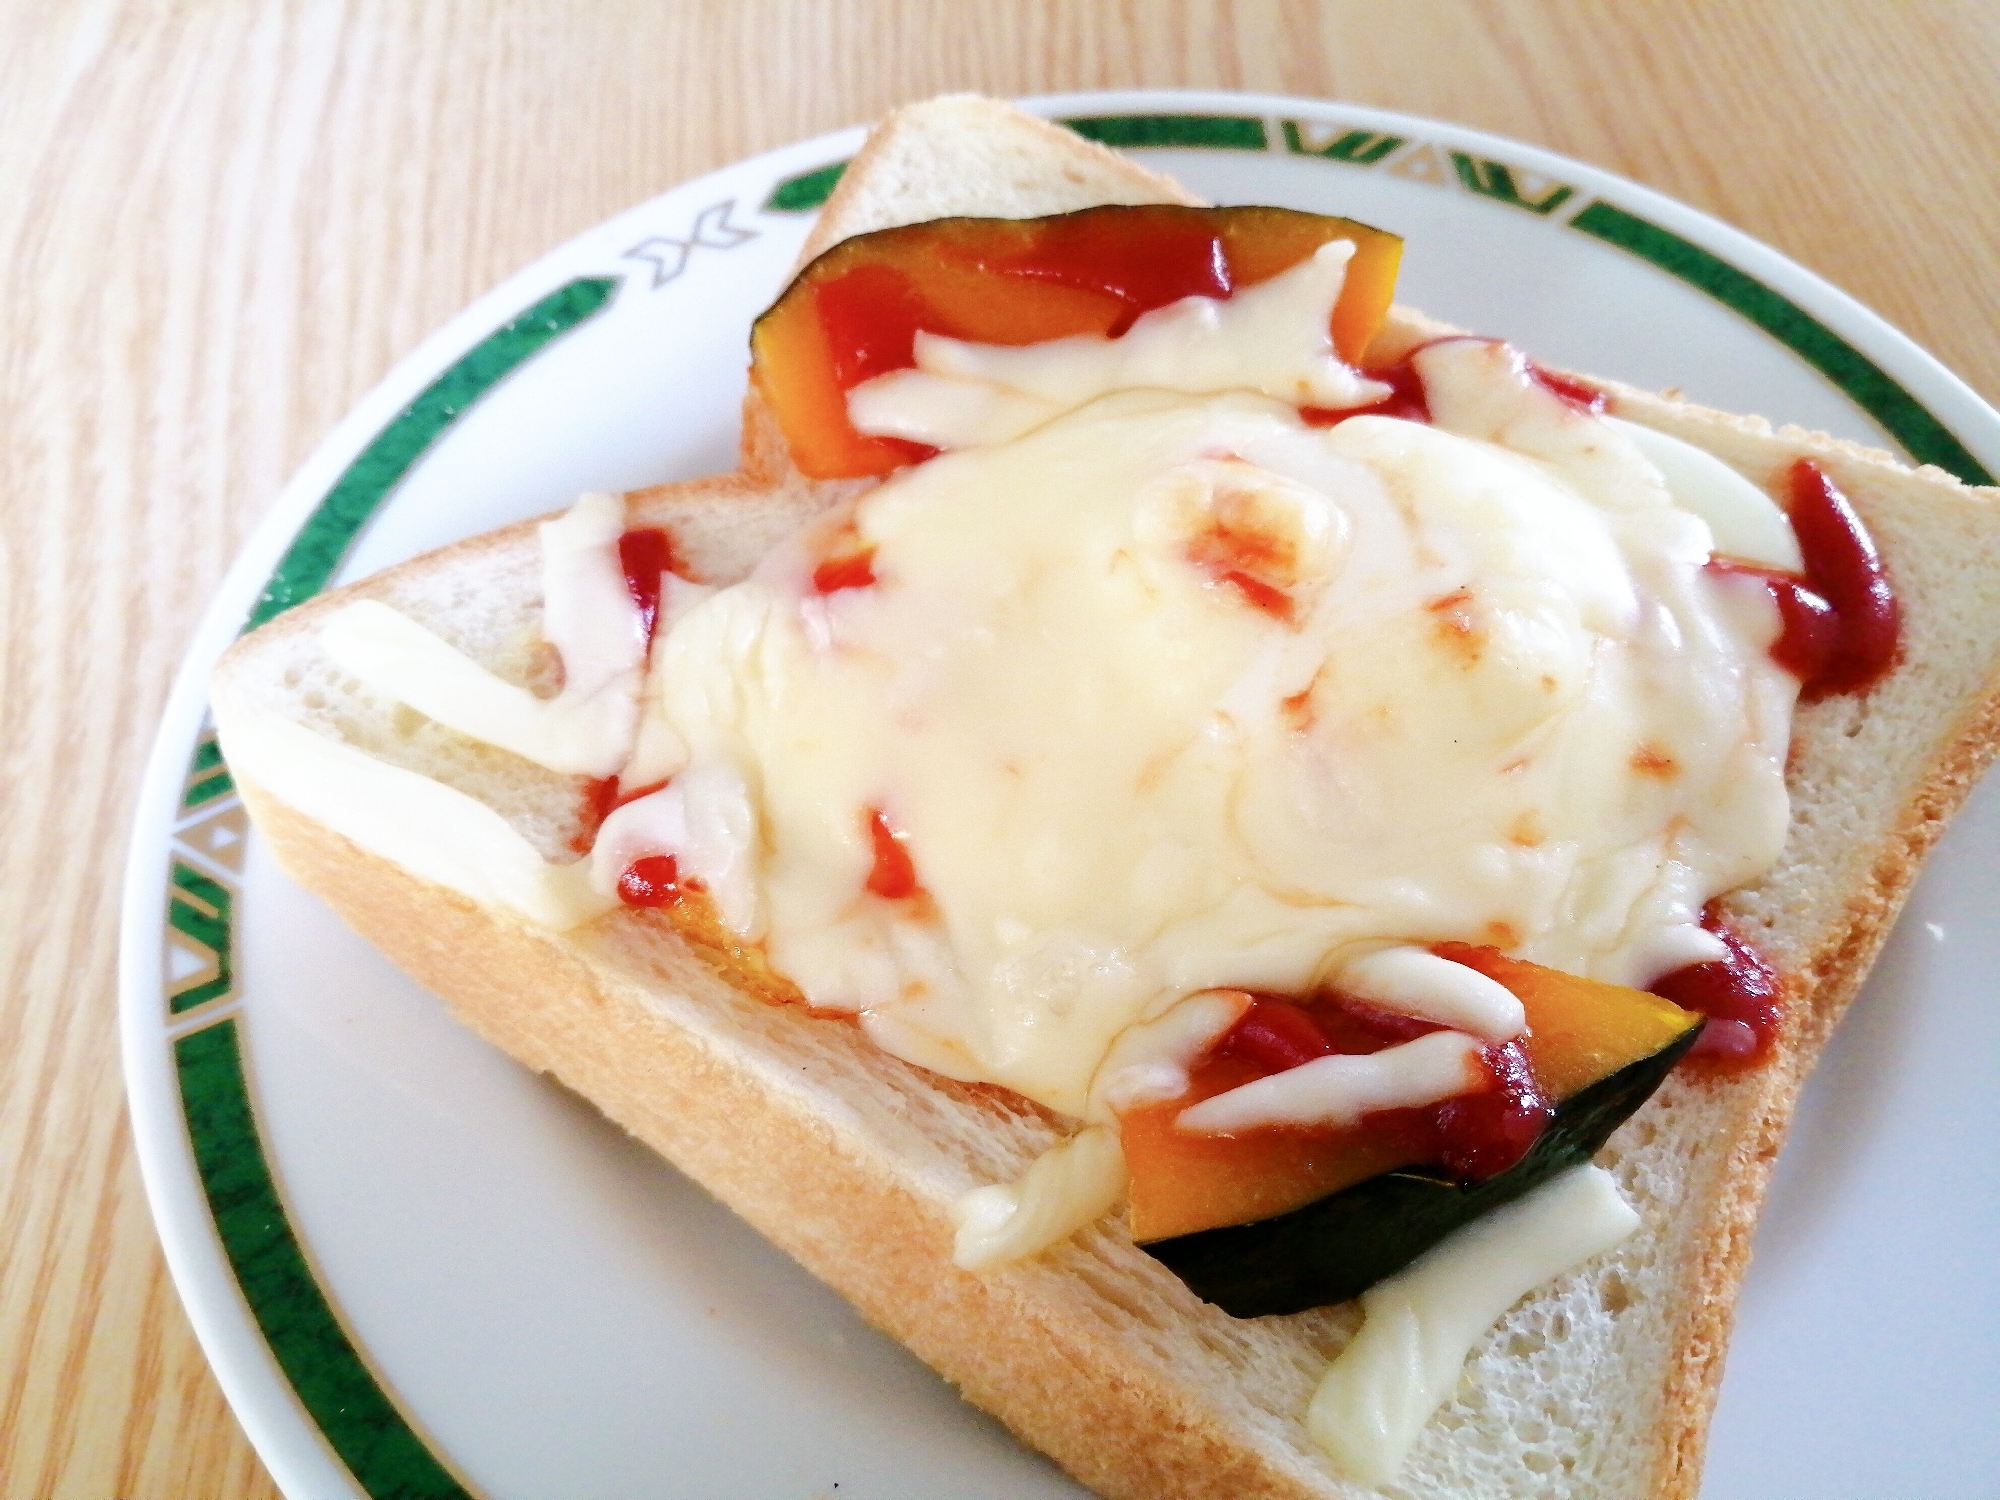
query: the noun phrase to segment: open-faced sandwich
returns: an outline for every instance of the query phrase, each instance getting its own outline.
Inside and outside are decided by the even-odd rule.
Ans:
[[[905,110],[878,129],[827,207],[797,277],[756,327],[742,471],[725,478],[581,500],[562,517],[466,542],[302,606],[244,639],[220,666],[213,702],[230,767],[281,862],[490,1039],[593,1099],[1084,1483],[1116,1497],[1689,1496],[1765,1174],[1802,1077],[1876,951],[1925,851],[1994,747],[2000,541],[1996,496],[1853,446],[1567,374],[1391,305],[1400,242],[1377,228],[1282,209],[1201,209],[1171,182],[1004,105],[954,98]]]

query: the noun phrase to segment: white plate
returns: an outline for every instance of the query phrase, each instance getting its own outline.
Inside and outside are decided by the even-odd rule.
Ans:
[[[677,188],[576,239],[481,300],[405,359],[314,454],[240,557],[191,649],[151,759],[129,867],[123,929],[122,1022],[132,1113],[148,1190],[176,1280],[229,1399],[288,1497],[480,1495],[588,1500],[1078,1496],[1080,1492],[685,1181],[577,1101],[490,1051],[273,869],[218,768],[204,726],[205,674],[279,569],[295,593],[355,577],[450,539],[563,505],[580,489],[628,487],[730,466],[748,319],[772,297],[808,227],[813,188],[859,144],[858,130],[780,150]],[[2000,1035],[1983,979],[2000,967],[1995,864],[2000,798],[1988,789],[1941,847],[1876,977],[1809,1088],[1760,1235],[1711,1446],[1707,1500],[1990,1496],[2000,1491],[2000,1279],[1993,1275]],[[1608,174],[1529,148],[1436,123],[1314,101],[1235,95],[1129,93],[1041,100],[1217,200],[1287,204],[1370,219],[1408,236],[1403,297],[1461,325],[1514,338],[1546,360],[1917,452],[1963,471],[2000,468],[2000,418],[1930,358],[1848,298],[1743,235]]]

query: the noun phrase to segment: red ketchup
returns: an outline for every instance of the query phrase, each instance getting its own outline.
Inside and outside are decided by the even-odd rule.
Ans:
[[[1188,561],[1206,574],[1214,583],[1232,589],[1249,605],[1285,623],[1293,619],[1295,604],[1294,597],[1267,575],[1290,576],[1297,566],[1290,545],[1257,530],[1254,526],[1233,525],[1219,517],[1216,522],[1190,540],[1185,552]]]
[[[1192,296],[1226,300],[1235,289],[1222,236],[1198,221],[1161,220],[1148,237],[1143,258],[1128,254],[1130,241],[1120,221],[1109,215],[1083,214],[1046,223],[1032,250],[1000,259],[975,258],[975,264],[1006,274],[1108,294],[1123,305],[1123,315],[1106,330],[1109,337],[1121,336],[1141,314]]]
[[[646,641],[650,647],[658,622],[658,609],[664,573],[679,572],[669,533],[660,527],[627,530],[619,540],[619,555],[628,590],[639,612]]]
[[[1528,374],[1533,381],[1577,410],[1589,414],[1602,414],[1607,403],[1603,393],[1580,381],[1548,369],[1531,359],[1527,364]]]
[[[823,594],[871,586],[876,582],[873,566],[874,548],[838,553],[819,563],[811,577],[814,590]]]
[[[1782,631],[1770,650],[1774,661],[1800,679],[1802,702],[1864,691],[1885,675],[1896,660],[1900,644],[1900,608],[1873,540],[1841,491],[1810,459],[1799,459],[1789,470],[1790,503],[1787,511],[1806,566],[1803,576],[1717,559],[1709,565],[1717,571],[1758,577],[1770,590],[1780,610]]]
[[[873,852],[873,864],[864,886],[871,893],[886,899],[897,900],[915,896],[921,889],[912,860],[904,841],[905,835],[893,829],[879,809],[869,808],[868,826]]]
[[[1769,589],[1780,611],[1781,631],[1771,648],[1772,660],[1799,679],[1801,701],[1866,691],[1894,665],[1900,646],[1900,608],[1875,545],[1844,495],[1810,459],[1799,459],[1789,469],[1789,517],[1806,566],[1803,577],[1718,559],[1708,565],[1717,571],[1758,577]],[[1769,1058],[1783,1017],[1778,977],[1746,941],[1726,925],[1715,902],[1704,911],[1704,926],[1721,939],[1728,951],[1724,958],[1685,966],[1654,981],[1651,991],[1711,1018],[1688,1056],[1725,1069],[1749,1067]]]
[[[570,840],[570,847],[580,854],[589,854],[604,821],[616,809],[647,795],[665,785],[664,781],[627,791],[622,789],[619,777],[589,779],[584,786],[577,833]]]
[[[1361,1130],[1392,1135],[1404,1144],[1413,1160],[1440,1166],[1460,1180],[1478,1181],[1495,1176],[1521,1161],[1553,1114],[1554,1105],[1541,1090],[1518,1041],[1485,1048],[1482,1059],[1491,1080],[1482,1090],[1427,1106],[1381,1111],[1362,1117]],[[1435,1024],[1348,999],[1310,1005],[1261,995],[1221,1042],[1216,1052],[1250,1064],[1268,1076],[1330,1055],[1368,1055],[1441,1028]]]
[[[686,889],[700,889],[693,879],[682,882],[674,855],[644,856],[632,862],[618,880],[618,895],[626,905],[639,908],[660,908],[675,905],[682,899]]]
[[[1652,992],[1710,1019],[1688,1055],[1729,1070],[1753,1066],[1771,1055],[1782,1018],[1781,986],[1774,972],[1745,940],[1726,924],[1717,901],[1704,910],[1703,927],[1720,938],[1728,951],[1724,958],[1687,965],[1662,976],[1650,986]]]
[[[639,613],[641,624],[649,649],[656,632],[663,574],[680,571],[670,535],[664,528],[635,528],[622,533],[618,547],[621,567],[629,593]],[[618,807],[657,788],[651,786],[623,793],[616,776],[586,780],[583,788],[577,829],[569,845],[578,854],[589,854],[604,820]]]
[[[828,341],[835,382],[845,392],[872,378],[914,365],[913,337],[931,318],[926,304],[904,272],[885,265],[861,265],[843,275],[818,284],[813,291],[814,307]],[[892,449],[906,462],[919,462],[937,453],[935,448],[889,436],[874,439]]]
[[[579,854],[588,854],[594,846],[598,832],[606,818],[621,802],[618,777],[588,779],[583,788],[577,831],[570,840],[570,847]]]

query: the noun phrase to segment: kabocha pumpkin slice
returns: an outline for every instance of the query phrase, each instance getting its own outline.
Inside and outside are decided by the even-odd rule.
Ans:
[[[1173,1121],[1187,1106],[1250,1081],[1268,1070],[1222,1055],[1196,1069],[1193,1090],[1177,1099],[1138,1107],[1121,1118],[1121,1130],[1130,1178],[1129,1215],[1134,1239],[1148,1244],[1286,1215],[1395,1169],[1424,1162],[1418,1136],[1369,1123],[1359,1128],[1322,1130],[1274,1127],[1221,1137],[1179,1130]],[[1701,1018],[1659,997],[1507,957],[1493,949],[1446,943],[1435,951],[1499,981],[1522,1001],[1530,1029],[1520,1042],[1539,1087],[1558,1106],[1549,1131],[1563,1120],[1571,1102],[1596,1085],[1671,1051],[1676,1059],[1697,1031]],[[1629,1115],[1665,1075],[1664,1067],[1642,1093],[1618,1090]],[[1480,1197],[1466,1219],[1506,1200]],[[1540,1145],[1518,1166],[1488,1181],[1497,1183],[1534,1160]],[[1427,1168],[1428,1180],[1450,1181]]]
[[[1349,1300],[1406,1266],[1461,1226],[1528,1193],[1546,1180],[1589,1162],[1611,1133],[1653,1093],[1699,1034],[1700,1018],[1690,1017],[1688,1027],[1671,1043],[1564,1099],[1528,1154],[1514,1167],[1481,1183],[1466,1184],[1429,1169],[1406,1168],[1385,1172],[1288,1213],[1257,1222],[1201,1231],[1142,1246],[1202,1298],[1238,1318],[1296,1312]]]
[[[1212,209],[1151,205],[1096,208],[1038,219],[943,219],[865,234],[840,242],[807,266],[752,329],[752,378],[780,424],[796,467],[812,479],[878,475],[928,455],[919,444],[863,435],[847,419],[846,394],[865,380],[913,365],[912,344],[918,330],[987,344],[1022,345],[1087,333],[1117,337],[1141,314],[1189,296],[1225,297],[1292,267],[1332,240],[1349,239],[1357,246],[1330,324],[1336,351],[1349,363],[1360,363],[1388,313],[1400,261],[1401,238],[1350,220],[1262,206]]]

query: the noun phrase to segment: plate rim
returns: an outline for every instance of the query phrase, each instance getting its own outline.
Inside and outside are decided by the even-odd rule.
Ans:
[[[192,770],[214,783],[214,767],[202,768],[208,670],[255,609],[266,584],[359,459],[444,376],[554,296],[590,280],[608,281],[594,305],[527,352],[522,363],[567,331],[612,307],[641,273],[628,270],[611,279],[563,274],[672,201],[764,168],[773,193],[757,209],[771,213],[777,188],[850,158],[866,129],[856,125],[742,158],[670,188],[572,236],[474,300],[396,361],[315,446],[245,541],[197,626],[168,696],[142,779],[125,868],[120,922],[119,1025],[128,1107],[146,1195],[177,1290],[228,1401],[274,1479],[287,1496],[374,1493],[353,1475],[291,1381],[245,1296],[198,1168],[187,1099],[173,1058],[187,1037],[233,1028],[245,997],[229,987],[228,910],[220,911],[222,945],[215,954],[220,991],[177,1011],[170,1008],[165,963],[175,901],[171,867],[195,806],[229,807],[229,788],[184,806]],[[1607,201],[1708,254],[1788,302],[1866,360],[1952,436],[1975,466],[2000,464],[2000,416],[1945,365],[1854,297],[1781,253],[1706,213],[1610,171],[1525,142],[1413,114],[1302,96],[1206,90],[1139,89],[1049,94],[1018,101],[1036,113],[1069,119],[1258,119],[1265,136],[1258,146],[1212,147],[1309,155],[1283,134],[1287,122],[1326,117],[1402,141],[1366,165],[1378,165],[1413,144],[1461,152],[1480,164],[1536,174],[1569,190],[1540,213],[1566,225],[1592,203]],[[474,1492],[378,1374],[376,1387],[436,1470],[425,1493],[466,1495]],[[283,1190],[257,1127],[254,1082],[239,1064],[250,1133],[282,1207]],[[343,556],[427,448],[420,445],[344,538]],[[338,1303],[312,1272],[310,1248],[295,1227],[285,1229],[337,1323]],[[1874,410],[1835,381],[1841,396],[1873,418]],[[368,1351],[347,1336],[364,1369]],[[1482,193],[1460,166],[1461,186]]]

